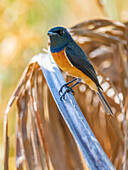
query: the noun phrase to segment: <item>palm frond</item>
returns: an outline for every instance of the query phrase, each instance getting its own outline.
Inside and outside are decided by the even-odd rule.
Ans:
[[[115,113],[115,117],[107,116],[101,106],[94,92],[89,89],[86,85],[81,83],[78,87],[75,87],[75,98],[78,104],[78,106],[71,94],[67,95],[67,101],[63,102],[59,100],[58,90],[65,82],[52,58],[46,57],[51,55],[47,54],[40,54],[34,57],[33,59],[26,69],[18,85],[9,102],[6,111],[5,120],[5,162],[8,162],[8,150],[7,118],[7,113],[16,99],[17,101],[18,113],[16,131],[16,162],[17,168],[22,169],[24,165],[28,169],[34,169],[35,167],[39,169],[75,169],[73,168],[83,169],[92,168],[103,165],[108,168],[113,167],[107,158],[109,158],[116,169],[120,169],[124,166],[126,167],[128,162],[127,153],[127,129],[128,125],[127,120],[128,98],[127,99],[128,89],[127,83],[128,81],[128,74],[127,70],[128,66],[128,55],[127,51],[128,37],[127,38],[128,28],[126,24],[106,19],[107,20],[90,20],[79,24],[69,29],[77,43],[83,48],[96,70],[100,83],[104,90],[104,94],[114,113]],[[62,73],[67,81],[71,80],[72,78]],[[101,146],[101,147],[98,145],[97,138]],[[106,156],[101,148],[102,147],[106,154]],[[103,158],[100,157],[103,153]],[[92,134],[91,130],[93,131],[94,135]],[[96,161],[98,158],[99,162]],[[97,139],[93,136],[95,135]]]

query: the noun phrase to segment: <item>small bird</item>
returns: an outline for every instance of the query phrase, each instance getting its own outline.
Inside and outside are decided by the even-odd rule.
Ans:
[[[113,113],[110,107],[102,93],[101,90],[103,90],[99,83],[96,73],[92,65],[87,56],[81,48],[73,39],[69,32],[68,32],[66,28],[62,27],[54,27],[48,31],[48,35],[50,39],[50,50],[53,57],[56,63],[63,71],[72,76],[76,78],[69,82],[63,85],[60,90],[59,93],[61,96],[60,100],[65,99],[65,94],[71,92],[74,94],[73,87],[81,82],[81,80],[87,84],[91,89],[95,91],[98,96],[103,107],[108,115],[113,115]],[[69,87],[68,85],[75,81],[77,82],[73,85]],[[65,92],[63,94],[63,87],[67,87]]]

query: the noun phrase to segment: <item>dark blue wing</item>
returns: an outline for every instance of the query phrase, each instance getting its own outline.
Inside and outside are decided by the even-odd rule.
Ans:
[[[66,54],[69,60],[72,64],[73,65],[78,69],[80,70],[94,82],[95,82],[96,85],[101,88],[101,86],[100,86],[97,78],[96,73],[93,67],[88,58],[84,52],[76,43],[71,43],[73,44],[68,45],[66,49]]]

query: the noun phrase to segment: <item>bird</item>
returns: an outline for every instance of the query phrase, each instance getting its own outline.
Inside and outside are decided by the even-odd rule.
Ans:
[[[60,99],[62,100],[66,98],[65,97],[66,93],[72,92],[73,96],[75,92],[74,93],[73,87],[80,83],[82,81],[86,84],[93,90],[94,90],[99,98],[102,105],[105,111],[108,115],[113,115],[113,113],[109,105],[101,91],[102,90],[103,90],[99,82],[95,71],[94,68],[89,59],[85,53],[82,49],[73,39],[71,35],[66,28],[59,26],[58,26],[50,29],[47,34],[48,34],[50,41],[50,51],[56,63],[62,71],[63,70],[67,74],[76,78],[65,84],[60,88],[59,93],[61,95]],[[73,85],[69,87],[69,84],[76,81],[77,82]],[[65,86],[66,88],[65,92],[63,92],[63,89]]]

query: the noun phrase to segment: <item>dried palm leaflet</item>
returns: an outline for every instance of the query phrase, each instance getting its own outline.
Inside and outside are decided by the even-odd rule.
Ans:
[[[70,30],[74,35],[74,39],[79,43],[91,60],[99,76],[100,81],[107,99],[116,115],[114,118],[106,116],[99,103],[95,95],[88,87],[83,84],[75,88],[76,93],[75,97],[83,113],[95,135],[99,141],[102,147],[116,168],[121,169],[123,165],[124,145],[123,120],[122,120],[124,104],[125,95],[126,95],[123,83],[123,77],[122,64],[127,53],[126,48],[127,41],[126,37],[127,27],[121,23],[108,20],[92,20],[80,24],[70,29]],[[23,81],[19,84],[17,89],[13,96],[13,100],[16,97],[18,101],[19,114],[17,124],[18,129],[17,136],[17,152],[16,152],[19,164],[17,165],[23,165],[35,167],[52,168],[57,169],[62,168],[61,165],[62,164],[65,169],[77,167],[81,169],[87,168],[84,163],[80,164],[81,157],[80,153],[75,143],[60,114],[52,98],[38,65],[29,64],[32,65],[33,71],[27,71],[27,74],[22,79],[28,81]],[[22,100],[28,103],[25,108],[26,118],[22,118],[23,115],[21,111],[22,109]],[[30,147],[26,153],[24,145],[25,141],[30,143]],[[27,153],[32,152],[33,156],[28,159],[27,157]],[[27,137],[25,140],[23,137],[23,131]],[[60,163],[58,160],[60,157],[64,160]],[[33,165],[29,165],[29,164],[34,158]],[[57,138],[57,147],[54,142]],[[69,80],[72,78],[68,77],[65,79]],[[38,148],[35,146],[38,142]],[[59,152],[63,150],[65,151],[63,153]],[[40,122],[37,121],[39,116]],[[24,149],[24,153],[20,151]],[[24,123],[25,128],[22,127]],[[37,107],[33,104],[36,103]],[[37,111],[34,110],[38,107]],[[21,90],[22,87],[25,90]],[[43,134],[40,134],[42,130]]]

